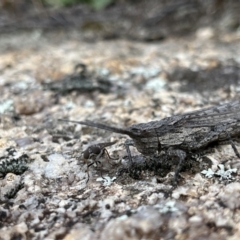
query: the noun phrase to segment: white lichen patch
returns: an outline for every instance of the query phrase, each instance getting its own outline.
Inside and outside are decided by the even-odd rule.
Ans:
[[[200,173],[204,174],[207,178],[212,178],[214,176],[215,172],[210,168],[208,170],[204,170]]]
[[[219,164],[218,167],[219,169],[217,171],[213,171],[210,167],[208,170],[203,170],[201,173],[205,175],[207,178],[211,178],[215,175],[220,177],[220,181],[225,180],[234,180],[234,176],[233,178],[232,174],[237,172],[237,168],[231,168],[229,165],[226,170],[225,167],[223,164]]]
[[[220,176],[220,180],[234,180],[234,176],[233,178],[232,173],[236,173],[237,172],[237,168],[231,168],[230,166],[226,167],[229,168],[225,170],[225,168],[223,164],[219,164],[219,169],[215,174],[218,176]]]
[[[179,210],[176,206],[176,202],[172,200],[169,201],[164,204],[165,205],[159,204],[154,206],[154,208],[158,209],[158,211],[162,213],[173,212],[179,211]]]
[[[97,178],[96,181],[100,181],[104,183],[103,184],[104,186],[108,186],[112,184],[116,179],[116,177],[110,178],[109,176],[105,176],[103,177]]]

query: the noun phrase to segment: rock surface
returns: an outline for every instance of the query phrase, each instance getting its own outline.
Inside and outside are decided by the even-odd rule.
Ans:
[[[58,122],[59,117],[74,120],[91,120],[108,123],[114,126],[125,127],[135,123],[145,122],[225,102],[239,98],[240,76],[240,36],[238,31],[216,33],[213,28],[198,29],[192,34],[185,37],[172,37],[165,40],[150,43],[119,39],[105,41],[87,42],[77,30],[46,32],[39,30],[1,35],[0,40],[1,55],[0,62],[0,114],[0,202],[0,239],[125,239],[239,239],[240,235],[239,228],[240,210],[239,161],[229,144],[214,146],[212,151],[196,158],[198,168],[190,171],[183,171],[177,188],[172,189],[171,181],[175,166],[164,176],[160,176],[150,171],[141,171],[138,179],[133,179],[125,172],[117,176],[118,169],[127,165],[124,144],[126,136],[71,123]],[[82,90],[76,89],[66,93],[46,88],[46,83],[58,82],[75,75],[74,67],[80,63],[87,67],[87,82],[94,83],[97,78],[102,79],[111,86],[111,91],[103,92],[97,88],[88,92],[85,84]],[[91,144],[116,140],[117,144],[107,147],[108,155],[119,160],[109,160],[106,154],[100,159],[101,164],[86,167],[93,161],[83,159],[82,152]],[[232,171],[228,178],[222,177],[225,171],[236,168],[237,172]],[[211,171],[202,164],[205,160],[211,162]],[[138,154],[135,148],[131,148],[133,155]],[[221,169],[222,175],[213,174]],[[207,174],[201,174],[204,169]],[[224,167],[219,167],[220,162]]]

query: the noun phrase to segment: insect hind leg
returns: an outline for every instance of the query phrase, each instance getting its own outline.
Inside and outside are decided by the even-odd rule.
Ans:
[[[233,140],[227,131],[226,132],[228,138],[227,142],[228,141],[233,149],[234,152],[239,159],[240,157],[240,155]]]

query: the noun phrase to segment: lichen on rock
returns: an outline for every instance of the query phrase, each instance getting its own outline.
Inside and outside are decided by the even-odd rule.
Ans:
[[[0,156],[0,177],[4,177],[7,173],[21,174],[27,170],[27,165],[31,160],[27,154],[18,153],[14,147],[8,147],[4,152],[2,156]]]

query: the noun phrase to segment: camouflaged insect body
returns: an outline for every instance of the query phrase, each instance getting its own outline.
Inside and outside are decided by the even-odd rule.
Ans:
[[[133,162],[129,146],[135,146],[142,155],[151,157],[162,152],[165,152],[166,161],[170,162],[172,164],[174,159],[178,159],[178,164],[173,181],[175,182],[175,184],[184,161],[187,161],[187,154],[193,151],[200,151],[216,143],[223,141],[229,141],[237,157],[240,157],[240,155],[235,145],[232,140],[232,138],[240,136],[240,101],[235,101],[220,105],[194,111],[169,117],[164,118],[158,121],[153,121],[145,123],[134,124],[129,127],[124,129],[90,121],[73,121],[62,119],[58,119],[61,121],[76,123],[107,130],[113,132],[128,135],[131,139],[131,143],[126,141],[125,145],[130,161]]]
[[[162,150],[169,150],[169,154],[173,156],[177,155],[181,158],[186,158],[184,152],[193,151],[205,148],[212,143],[220,141],[229,140],[233,137],[240,136],[240,101],[234,101],[236,102],[231,102],[217,106],[198,110],[165,118],[158,121],[153,121],[146,123],[134,124],[128,128],[124,129],[90,121],[74,121],[59,119],[61,121],[76,123],[81,124],[114,132],[127,135],[131,138],[137,150],[145,156],[153,156],[156,152],[160,152]]]

